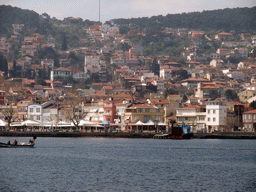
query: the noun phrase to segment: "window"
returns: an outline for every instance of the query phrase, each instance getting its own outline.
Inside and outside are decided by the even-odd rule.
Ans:
[[[138,109],[138,112],[141,113],[143,112],[143,109]]]
[[[205,119],[205,117],[203,116],[199,116],[198,119],[200,121],[204,121]]]
[[[208,114],[210,114],[210,110],[207,110]]]
[[[110,102],[107,102],[107,105],[110,105]]]
[[[188,118],[188,121],[193,122],[195,121],[195,118]]]
[[[216,120],[216,118],[213,118],[213,122],[217,121]]]
[[[110,121],[110,118],[108,118],[105,120]]]
[[[248,119],[251,120],[251,114],[248,114]]]
[[[135,120],[138,121],[139,121],[139,116],[135,116]]]
[[[216,112],[216,110],[213,110],[213,114],[217,113]]]
[[[110,110],[108,109],[107,108],[106,113],[110,113]]]
[[[30,112],[33,113],[33,108],[30,108]]]
[[[156,116],[155,120],[160,121],[161,119],[161,117],[160,116]]]
[[[40,116],[36,116],[36,120],[40,120]]]
[[[150,116],[145,116],[144,118],[144,122],[147,122],[152,119],[151,118]]]
[[[185,118],[181,117],[179,117],[177,118],[178,122],[184,122],[185,120]]]
[[[156,113],[160,113],[160,109],[156,109]]]
[[[253,114],[253,118],[255,121],[256,117],[256,114]]]
[[[150,109],[146,108],[145,111],[147,113],[151,112],[150,111]]]
[[[210,122],[210,118],[208,118],[208,122]]]
[[[40,112],[40,108],[36,108],[36,112]]]

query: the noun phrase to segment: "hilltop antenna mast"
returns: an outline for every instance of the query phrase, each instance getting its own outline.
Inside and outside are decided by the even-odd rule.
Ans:
[[[99,23],[100,21],[100,0],[99,1]]]

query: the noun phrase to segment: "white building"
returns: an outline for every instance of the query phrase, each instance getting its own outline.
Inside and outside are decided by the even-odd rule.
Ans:
[[[101,70],[100,61],[100,57],[98,56],[85,56],[85,63],[84,72],[87,73],[90,71],[91,72],[99,72]]]
[[[87,74],[83,72],[78,72],[73,74],[73,79],[76,81],[83,82],[87,80],[89,77],[90,79],[90,75]]]
[[[53,104],[54,104],[55,101],[51,100],[49,101],[48,101],[42,104],[29,104],[28,107],[28,119],[31,120],[37,121],[41,123],[42,123],[48,120],[50,116],[48,111],[43,111],[44,109]]]
[[[40,104],[31,104],[29,105],[28,106],[28,118],[29,120],[33,120],[37,121],[41,123],[43,122],[42,117],[43,112],[42,109],[42,105]]]
[[[224,126],[228,125],[227,124],[227,108],[225,103],[221,101],[207,101],[206,104],[206,124],[207,132],[220,131],[222,131]]]
[[[160,78],[164,79],[168,79],[172,78],[172,69],[161,68],[160,71]]]
[[[57,68],[51,71],[51,80],[54,81],[56,77],[63,78],[67,78],[71,76],[72,74],[70,69],[61,67],[59,68]]]
[[[24,24],[12,24],[13,28],[13,31],[15,35],[18,35],[22,30],[24,26]]]

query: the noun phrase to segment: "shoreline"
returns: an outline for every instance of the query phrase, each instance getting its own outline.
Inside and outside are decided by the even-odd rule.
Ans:
[[[96,137],[117,138],[149,138],[153,139],[153,136],[157,133],[149,132],[118,132],[29,132],[7,131],[0,131],[0,136],[15,137],[34,137],[32,136],[41,137]],[[192,139],[245,139],[256,139],[256,132],[220,132],[216,133],[194,133]]]

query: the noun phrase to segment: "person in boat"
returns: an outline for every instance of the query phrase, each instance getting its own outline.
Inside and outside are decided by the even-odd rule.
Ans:
[[[12,144],[10,142],[10,139],[7,143],[7,145],[8,145]]]
[[[30,139],[29,140],[29,144],[34,144],[34,141]]]
[[[15,140],[13,144],[16,145],[17,145],[17,140]]]

